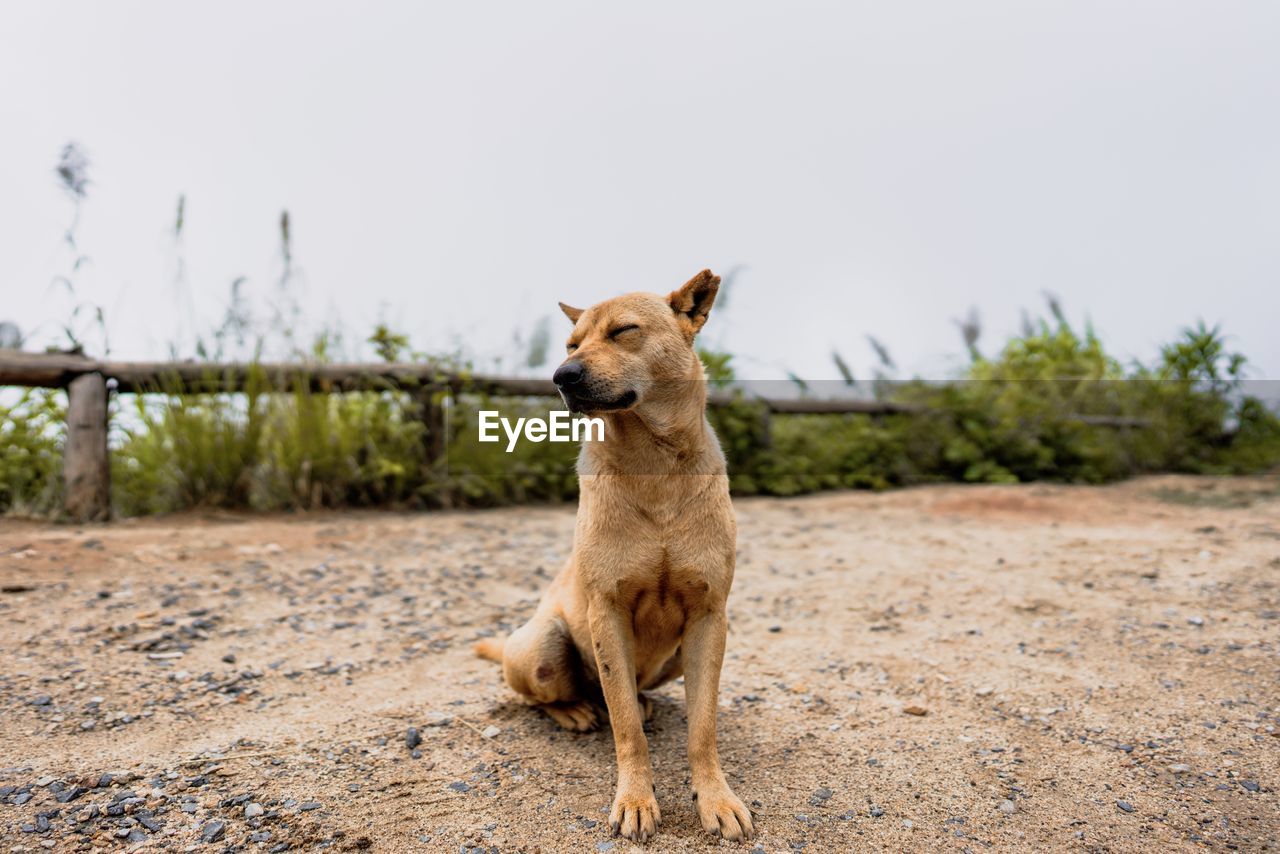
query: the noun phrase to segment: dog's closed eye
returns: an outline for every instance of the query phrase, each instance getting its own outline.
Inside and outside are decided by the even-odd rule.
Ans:
[[[639,330],[639,326],[635,324],[628,324],[612,330],[608,333],[608,337],[614,340],[625,333]]]

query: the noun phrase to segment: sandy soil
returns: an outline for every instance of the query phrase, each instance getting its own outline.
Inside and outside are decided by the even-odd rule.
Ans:
[[[736,847],[704,837],[688,800],[681,686],[660,690],[650,733],[663,823],[650,851],[688,851],[720,846],[771,851],[1101,849],[1278,848],[1280,838],[1280,505],[1275,482],[1161,478],[1108,487],[951,487],[739,501],[742,535],[719,717],[723,760],[732,785],[757,814],[758,839]],[[5,850],[170,849],[178,850],[627,851],[639,847],[610,837],[605,818],[615,780],[608,732],[572,736],[513,700],[494,666],[471,657],[475,638],[519,624],[570,547],[573,507],[434,514],[322,514],[292,517],[188,516],[84,528],[0,521],[0,834]],[[412,754],[405,737],[412,726],[422,741]]]

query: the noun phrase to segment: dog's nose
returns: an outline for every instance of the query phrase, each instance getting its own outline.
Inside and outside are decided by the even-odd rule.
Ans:
[[[560,366],[555,372],[553,376],[553,382],[559,387],[564,387],[576,385],[582,382],[585,377],[585,370],[581,362],[571,361]]]

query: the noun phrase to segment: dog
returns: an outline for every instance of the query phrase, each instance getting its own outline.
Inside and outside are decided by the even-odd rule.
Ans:
[[[726,604],[735,568],[736,528],[723,453],[706,416],[706,381],[694,342],[714,303],[720,279],[705,269],[668,296],[635,292],[582,309],[559,305],[574,326],[567,342],[567,357],[554,373],[554,381],[569,409],[605,419],[604,441],[584,443],[579,456],[580,495],[572,556],[544,594],[533,617],[503,641],[490,639],[476,644],[477,655],[501,663],[505,681],[525,701],[544,710],[558,725],[575,732],[597,728],[603,698],[613,733],[619,777],[609,819],[613,833],[643,843],[654,836],[660,817],[644,725],[653,709],[643,692],[684,675],[688,722],[688,751],[693,797],[701,824],[707,831],[736,842],[754,834],[752,815],[728,786],[718,758],[716,728],[719,683],[727,632]]]

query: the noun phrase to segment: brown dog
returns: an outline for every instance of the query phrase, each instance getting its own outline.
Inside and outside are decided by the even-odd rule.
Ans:
[[[727,629],[726,602],[734,573],[736,530],[723,454],[705,415],[706,384],[693,343],[714,302],[720,280],[706,269],[667,297],[644,293],[627,294],[584,310],[560,305],[575,327],[567,343],[568,357],[553,377],[570,409],[605,419],[604,441],[584,443],[578,462],[581,493],[572,557],[544,595],[533,618],[505,640],[478,643],[477,654],[502,663],[506,683],[565,728],[581,732],[596,728],[601,695],[609,712],[618,763],[618,786],[609,819],[614,832],[640,842],[654,835],[660,816],[643,724],[651,704],[640,692],[684,675],[688,722],[688,751],[694,800],[703,828],[735,841],[753,834],[751,814],[729,787],[719,764],[716,741],[718,690]]]

